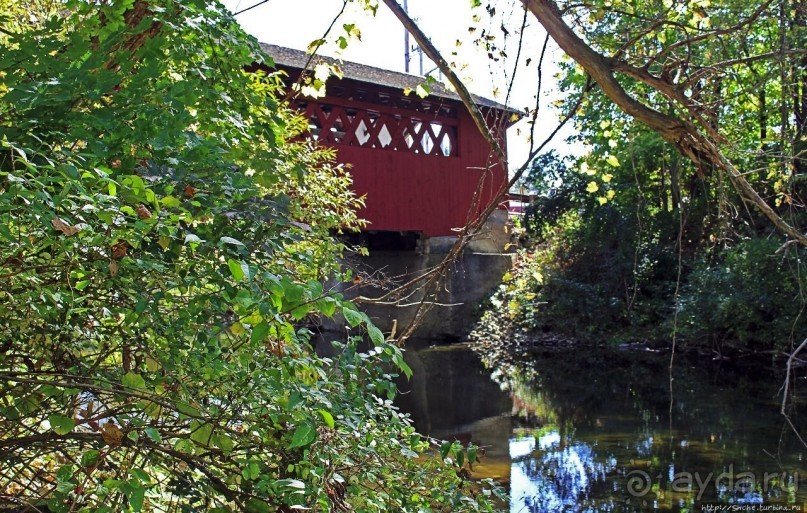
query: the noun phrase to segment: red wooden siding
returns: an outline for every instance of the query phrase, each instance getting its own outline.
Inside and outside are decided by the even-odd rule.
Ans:
[[[458,115],[456,156],[429,155],[410,152],[335,144],[339,161],[351,164],[355,192],[365,196],[366,207],[358,214],[370,222],[367,230],[422,232],[425,237],[456,235],[455,229],[464,226],[469,216],[481,212],[493,199],[497,191],[506,181],[506,172],[497,165],[489,171],[484,170],[490,157],[490,147],[478,131],[468,113],[462,112]],[[478,205],[470,212],[477,185],[484,176],[484,182]]]
[[[507,180],[507,172],[497,164],[486,170],[489,162],[495,162],[491,149],[460,101],[448,98],[405,96],[401,90],[345,78],[329,82],[326,97],[316,100],[300,97],[294,102],[309,122],[312,137],[337,149],[338,161],[350,165],[355,193],[365,196],[365,208],[358,214],[369,222],[368,231],[418,231],[427,237],[456,235],[456,229],[465,225],[467,220],[486,208]],[[477,204],[471,208],[480,179],[483,183]],[[285,68],[293,81],[299,76],[299,70]],[[491,115],[510,116],[496,110],[490,110]],[[499,136],[503,143],[506,137],[503,129]]]

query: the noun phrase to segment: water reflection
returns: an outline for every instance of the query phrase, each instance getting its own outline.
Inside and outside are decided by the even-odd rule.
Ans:
[[[418,429],[433,436],[471,441],[487,448],[487,453],[473,474],[478,477],[494,477],[510,488],[510,512],[588,511],[592,512],[699,511],[703,503],[750,504],[805,504],[807,493],[805,448],[786,427],[778,412],[780,380],[774,369],[752,366],[742,368],[681,359],[673,377],[675,398],[670,419],[667,362],[665,355],[605,350],[542,350],[516,357],[508,353],[465,345],[409,351],[407,357],[416,374],[400,401],[401,408],[412,413]],[[804,425],[804,404],[795,403],[793,420]]]
[[[596,455],[591,446],[583,443],[575,443],[562,447],[560,435],[556,430],[537,437],[531,436],[526,439],[513,438],[510,442],[511,460],[511,512],[537,512],[570,510],[588,500],[592,482],[604,481],[607,473],[614,469],[616,463],[612,460],[605,462],[597,461]],[[531,446],[527,452],[523,453],[527,446]],[[521,451],[519,456],[513,455]]]

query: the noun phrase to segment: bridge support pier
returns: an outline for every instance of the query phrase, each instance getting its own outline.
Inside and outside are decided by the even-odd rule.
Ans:
[[[494,213],[479,238],[471,242],[459,258],[451,264],[444,285],[432,307],[423,319],[415,332],[416,338],[424,338],[455,341],[465,338],[481,314],[481,306],[500,284],[501,277],[513,266],[514,254],[505,251],[510,238],[506,230],[507,212],[502,210]],[[420,238],[414,249],[370,249],[370,255],[351,263],[362,269],[364,274],[371,276],[366,285],[352,289],[345,294],[349,297],[360,296],[374,298],[381,297],[398,284],[405,283],[441,263],[455,242],[457,237]],[[413,321],[419,304],[425,295],[419,290],[409,296],[401,298],[397,303],[363,303],[359,306],[383,332],[388,333],[396,326],[399,334]],[[344,330],[344,322],[325,325],[326,329]]]

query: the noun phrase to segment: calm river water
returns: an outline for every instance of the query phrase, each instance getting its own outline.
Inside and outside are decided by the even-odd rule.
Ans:
[[[463,344],[407,350],[407,360],[415,373],[412,381],[401,385],[400,407],[411,414],[419,431],[438,438],[470,441],[487,449],[480,463],[474,466],[474,477],[493,477],[510,490],[510,512],[586,511],[591,512],[704,511],[703,504],[733,504],[725,511],[807,511],[807,447],[799,441],[779,413],[783,375],[776,366],[732,364],[678,356],[674,369],[672,416],[670,412],[669,355],[638,351],[595,349],[534,349],[517,357],[510,353]],[[796,399],[791,419],[807,435],[807,404]],[[795,382],[796,393],[807,388],[803,368]],[[768,509],[773,505],[790,506],[796,509]]]

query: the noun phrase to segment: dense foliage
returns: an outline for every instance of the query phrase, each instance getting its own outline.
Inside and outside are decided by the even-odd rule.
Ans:
[[[623,105],[617,105],[606,87],[591,87],[593,81],[577,62],[567,61],[561,77],[562,88],[584,99],[576,117],[577,141],[587,144],[588,153],[575,161],[548,154],[537,158],[525,181],[538,196],[526,218],[534,246],[513,279],[507,281],[498,300],[528,327],[561,330],[576,336],[621,341],[629,339],[668,340],[674,331],[684,340],[720,350],[735,348],[762,350],[785,347],[807,336],[803,287],[807,276],[801,264],[804,248],[776,230],[739,188],[735,179],[709,156],[682,155],[660,127],[637,123]],[[807,225],[804,206],[805,148],[807,121],[807,79],[806,70],[807,7],[804,2],[784,0],[758,3],[660,0],[621,0],[557,4],[566,21],[592,50],[611,59],[604,63],[627,95],[673,128],[676,119],[712,142],[779,216],[803,234]],[[534,273],[542,277],[539,283],[529,282]],[[569,100],[560,107],[568,109],[575,103]],[[536,300],[522,301],[526,293]]]
[[[396,392],[389,371],[409,373],[400,350],[338,293],[322,285],[349,278],[337,263],[344,246],[330,234],[359,227],[348,175],[333,163],[333,155],[299,137],[306,125],[277,99],[282,87],[278,74],[244,73],[245,66],[266,59],[219,4],[198,0],[142,0],[91,2],[73,0],[22,5],[0,1],[0,384],[0,510],[69,512],[168,511],[394,511],[491,509],[484,491],[466,488],[453,469],[435,458],[417,456],[430,446],[390,404]],[[354,337],[334,344],[326,359],[313,351],[309,322],[343,314]],[[462,465],[467,453],[451,445],[443,456]],[[360,351],[356,334],[370,339],[371,349]]]

